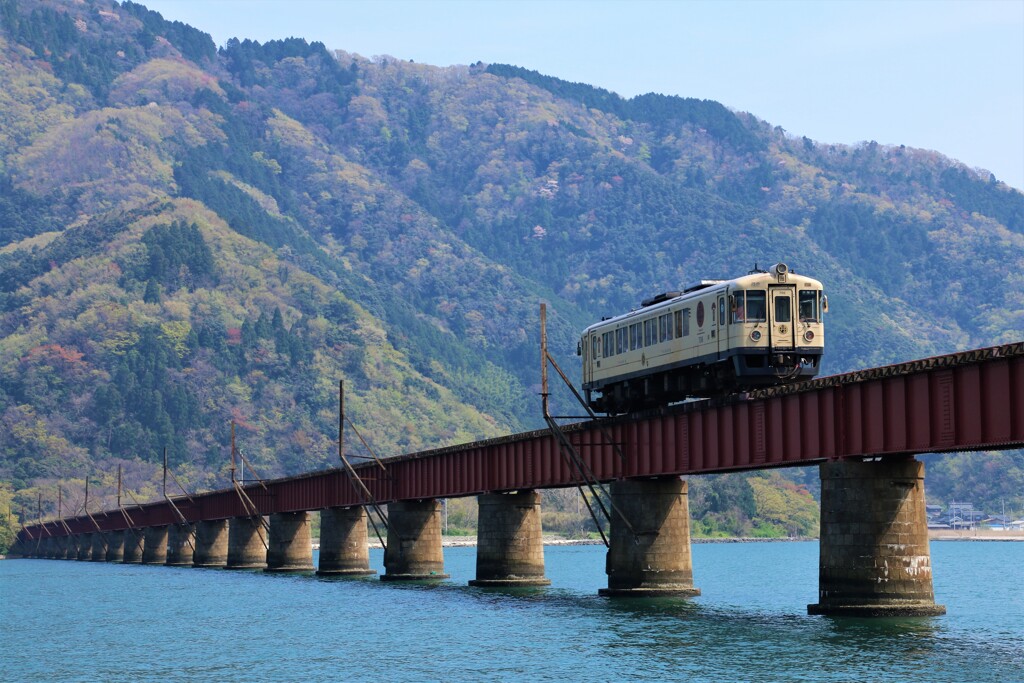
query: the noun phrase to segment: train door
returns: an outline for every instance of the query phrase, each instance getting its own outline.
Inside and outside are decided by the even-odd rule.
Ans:
[[[795,300],[795,287],[788,286],[769,286],[769,322],[770,338],[769,342],[772,348],[793,348],[795,344],[794,308]]]
[[[728,338],[726,296],[724,292],[718,296],[717,308],[718,314],[717,350],[719,359],[723,358],[723,354],[727,352],[729,348],[729,340]]]

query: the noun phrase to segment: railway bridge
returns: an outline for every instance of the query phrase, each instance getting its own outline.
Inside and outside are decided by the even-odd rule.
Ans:
[[[388,504],[384,580],[435,580],[445,577],[441,542],[440,499],[476,495],[480,505],[476,585],[545,585],[538,489],[610,483],[607,595],[698,595],[693,582],[686,475],[818,464],[822,481],[819,602],[807,607],[811,613],[863,615],[925,615],[945,612],[934,600],[923,487],[924,469],[916,454],[1018,448],[1024,446],[1024,344],[1020,342],[828,377],[718,401],[685,403],[649,413],[582,422],[320,472],[154,502],[37,523],[21,529],[13,552],[23,556],[278,571],[313,571],[341,575],[369,574],[366,508]],[[308,514],[321,510],[321,545],[318,569],[312,563]]]

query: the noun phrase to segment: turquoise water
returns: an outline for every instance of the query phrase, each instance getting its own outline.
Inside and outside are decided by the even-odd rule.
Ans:
[[[603,546],[546,547],[548,588],[513,591],[467,587],[475,572],[475,548],[446,548],[445,561],[452,580],[434,586],[385,583],[375,579],[326,580],[317,577],[44,560],[0,561],[1,642],[0,673],[6,681],[623,681],[1024,681],[1024,542],[936,542],[931,544],[937,601],[948,608],[945,617],[908,619],[843,619],[807,616],[806,605],[817,600],[817,543],[694,544],[694,582],[704,593],[696,599],[610,600],[595,595],[605,584]],[[382,551],[371,551],[371,564],[381,572]]]

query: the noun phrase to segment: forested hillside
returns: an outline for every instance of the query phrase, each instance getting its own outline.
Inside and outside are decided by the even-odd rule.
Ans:
[[[575,336],[591,321],[635,307],[643,297],[703,278],[731,277],[780,260],[827,283],[829,294],[827,373],[1024,338],[1024,196],[991,176],[930,151],[865,143],[850,147],[814,141],[716,102],[650,94],[631,99],[506,64],[440,68],[384,57],[369,59],[295,38],[263,44],[236,38],[219,48],[199,29],[169,21],[131,1],[0,0],[0,479],[15,492],[15,511],[42,496],[53,513],[59,481],[74,510],[87,473],[102,497],[122,464],[128,486],[141,497],[153,496],[163,447],[179,477],[196,490],[225,485],[230,424],[237,423],[241,448],[263,477],[334,466],[338,379],[345,379],[347,412],[382,457],[539,426],[538,305],[547,301],[552,350],[575,375]],[[779,494],[808,501],[816,470],[779,477],[709,478],[693,483],[694,505],[717,528],[750,530],[764,523],[802,533],[787,520],[766,522]],[[946,456],[929,463],[929,497],[1024,506],[1024,455]]]

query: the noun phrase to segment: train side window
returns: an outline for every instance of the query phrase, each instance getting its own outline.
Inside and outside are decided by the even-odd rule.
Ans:
[[[775,314],[774,319],[775,323],[787,323],[791,321],[791,296],[775,296]]]
[[[799,293],[799,319],[803,322],[817,322],[819,319],[818,306],[818,294],[817,290],[801,290]]]
[[[689,336],[690,332],[690,327],[691,309],[687,308],[682,311],[682,336]]]
[[[630,325],[629,329],[630,343],[630,350],[636,350],[642,347],[642,332],[641,323],[635,323]]]
[[[656,327],[656,320],[652,318],[644,321],[643,325],[644,329],[644,346],[651,346],[657,342]]]
[[[674,312],[674,337],[678,338],[683,336],[682,328],[682,311],[678,310]]]
[[[591,336],[592,347],[592,351],[591,358],[595,360],[599,358],[599,338],[596,334]]]
[[[746,297],[747,299],[747,306],[746,310],[748,322],[766,322],[766,292],[762,290],[747,291]]]
[[[660,342],[666,342],[671,340],[671,314],[663,314],[658,318],[659,326],[659,338]]]
[[[743,322],[745,319],[745,299],[743,290],[733,293],[733,300],[734,304],[732,321],[735,323],[738,322]]]
[[[602,334],[603,353],[603,357],[607,358],[615,354],[614,353],[613,332],[606,332]]]

